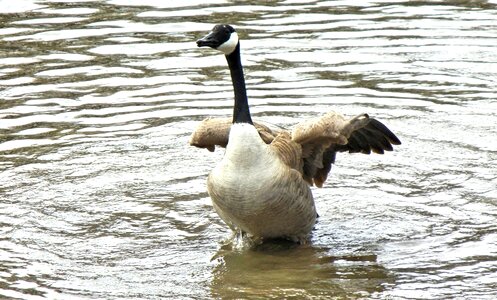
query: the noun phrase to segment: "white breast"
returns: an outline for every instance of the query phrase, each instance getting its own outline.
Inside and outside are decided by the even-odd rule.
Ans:
[[[210,191],[217,191],[218,195],[211,195],[214,201],[225,202],[236,202],[240,204],[240,207],[245,207],[244,202],[247,202],[247,206],[257,209],[259,199],[254,199],[254,193],[266,189],[270,189],[269,185],[274,175],[280,172],[280,166],[279,162],[269,148],[260,137],[255,127],[249,124],[241,123],[232,124],[230,131],[229,140],[224,157],[220,163],[214,168],[209,177],[209,185],[214,188]]]
[[[270,176],[274,172],[277,167],[277,162],[265,143],[260,137],[257,130],[253,125],[242,123],[237,123],[232,125],[230,131],[229,140],[224,157],[220,164],[214,169],[212,175],[223,181],[236,182],[241,180],[248,184],[253,181],[259,183],[265,179],[265,175]]]

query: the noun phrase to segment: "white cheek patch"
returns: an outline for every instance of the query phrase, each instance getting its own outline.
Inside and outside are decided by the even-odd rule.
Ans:
[[[229,40],[228,40],[222,44],[218,47],[217,46],[217,50],[221,51],[226,55],[228,55],[232,53],[235,49],[237,45],[239,40],[238,36],[236,32],[232,32],[234,33],[231,33]]]

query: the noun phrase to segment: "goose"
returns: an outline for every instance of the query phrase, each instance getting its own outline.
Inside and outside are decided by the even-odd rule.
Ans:
[[[208,47],[221,51],[227,59],[234,91],[234,106],[232,118],[207,118],[200,123],[190,137],[190,145],[214,151],[216,146],[225,148],[224,156],[209,174],[207,180],[207,189],[214,208],[219,216],[235,234],[240,232],[253,240],[284,239],[303,244],[308,242],[317,217],[311,186],[322,187],[334,163],[337,152],[362,153],[368,154],[372,152],[382,154],[393,149],[392,145],[401,145],[400,140],[382,123],[365,113],[348,119],[337,112],[330,111],[321,116],[298,123],[291,130],[273,129],[261,122],[254,122],[250,113],[240,53],[240,41],[236,31],[231,25],[222,24],[214,26],[210,33],[196,42],[198,47]]]

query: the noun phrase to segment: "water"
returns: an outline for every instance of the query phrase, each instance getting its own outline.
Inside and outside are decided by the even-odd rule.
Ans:
[[[226,1],[154,1],[150,0],[72,1],[0,1],[0,210],[0,299],[129,299],[284,298],[307,299],[353,298],[390,299],[494,299],[497,295],[497,92],[497,1],[253,1],[251,5]],[[211,207],[205,185],[207,173],[222,156],[222,150],[211,153],[187,146],[189,136],[199,121],[208,116],[229,116],[232,108],[232,91],[225,59],[214,51],[196,48],[194,41],[218,23],[231,23],[238,28],[242,41],[242,60],[245,66],[252,112],[257,119],[286,126],[328,110],[336,110],[350,116],[365,112],[385,122],[404,143],[386,156],[340,154],[324,189],[313,189],[320,217],[310,245],[267,244],[253,250],[233,251],[222,245],[231,235]]]

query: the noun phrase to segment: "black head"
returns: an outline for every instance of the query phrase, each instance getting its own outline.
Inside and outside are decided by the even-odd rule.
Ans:
[[[215,26],[209,34],[202,38],[197,41],[197,46],[200,47],[206,46],[221,51],[226,55],[232,53],[235,49],[239,41],[238,36],[235,30],[232,26],[228,25],[224,25],[220,24]]]

